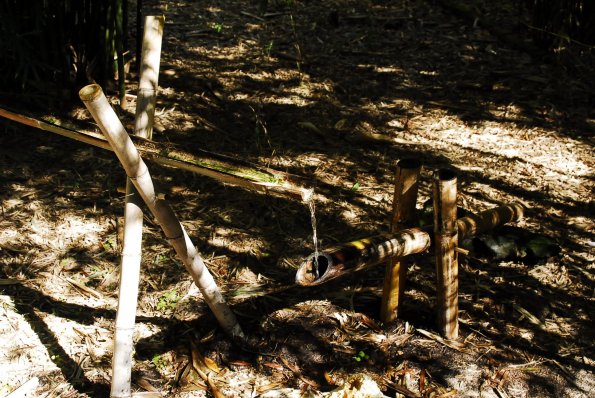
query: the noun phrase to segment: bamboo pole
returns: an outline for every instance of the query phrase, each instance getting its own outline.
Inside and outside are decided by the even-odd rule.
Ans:
[[[112,379],[110,397],[131,397],[131,379],[133,344],[133,336],[140,278],[140,272],[142,249],[143,212],[141,207],[142,201],[130,178],[126,178],[126,197],[124,231],[117,313],[112,366]],[[142,64],[136,110],[135,135],[151,140],[156,98],[156,90],[158,86],[158,76],[164,21],[164,17],[146,16],[141,60]]]
[[[201,257],[178,219],[171,208],[165,200],[158,197],[148,169],[120,121],[108,101],[99,85],[93,84],[80,89],[79,96],[107,138],[126,172],[145,203],[158,222],[199,289],[223,330],[232,337],[243,339],[244,335],[234,314],[228,306],[213,277],[205,265]]]
[[[123,3],[127,2],[127,0],[114,0],[113,4],[114,10],[113,9],[114,31],[114,47],[117,59],[116,65],[116,69],[118,76],[118,84],[120,107],[123,111],[126,109],[126,88],[125,81],[124,40],[125,31],[124,20],[124,7]]]
[[[137,137],[132,137],[133,142],[143,157],[161,165],[188,171],[212,178],[222,183],[230,184],[261,193],[270,194],[300,201],[307,202],[313,194],[313,189],[305,187],[306,181],[300,177],[268,168],[259,166],[227,156],[205,151],[197,151],[197,153],[191,153],[182,150],[171,144],[159,143]],[[10,120],[104,149],[114,151],[103,135],[90,132],[82,132],[0,108],[0,116]]]
[[[390,223],[390,232],[393,233],[406,227],[413,221],[415,215],[418,187],[418,179],[421,168],[421,164],[418,160],[412,159],[403,159],[397,163],[397,167],[395,175],[395,187],[393,199],[393,208]],[[386,265],[380,313],[381,320],[385,323],[393,321],[397,318],[399,305],[402,301],[403,297],[408,265],[408,257],[391,257]]]
[[[458,335],[458,262],[456,248],[458,243],[457,226],[457,221],[456,217],[457,209],[456,201],[457,197],[457,176],[453,170],[441,169],[435,174],[433,190],[435,253],[437,284],[436,288],[437,292],[436,302],[437,312],[437,321],[439,330],[443,336],[449,339],[456,339]]]
[[[296,274],[296,283],[303,286],[312,286],[321,284],[342,276],[374,266],[391,257],[399,257],[422,252],[435,243],[435,239],[432,232],[434,227],[431,225],[427,227],[406,229],[389,234],[380,235],[355,241],[329,248],[319,252],[319,273],[317,274],[313,264],[313,255],[308,256],[301,264]],[[476,215],[466,216],[457,220],[458,235],[460,240],[468,239],[478,234],[484,233],[504,224],[521,220],[524,214],[524,207],[516,202],[484,211]]]
[[[422,252],[429,248],[431,242],[430,235],[421,228],[410,228],[391,234],[385,234],[354,241],[319,252],[318,259],[318,274],[313,264],[313,255],[309,256],[301,265],[296,274],[296,283],[303,286],[312,286],[324,283],[343,275],[365,269],[394,257],[401,257]]]

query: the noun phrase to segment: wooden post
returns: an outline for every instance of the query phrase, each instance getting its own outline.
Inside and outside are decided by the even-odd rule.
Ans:
[[[390,232],[394,233],[409,226],[415,215],[418,187],[418,179],[421,168],[421,164],[418,160],[412,159],[403,159],[397,163],[397,169],[395,175],[395,187],[393,201],[393,207],[390,222]],[[380,314],[381,320],[385,323],[393,321],[397,318],[399,305],[402,303],[408,263],[407,257],[392,257],[386,265]]]
[[[138,289],[140,278],[140,270],[142,251],[142,235],[143,221],[142,200],[128,177],[126,183],[126,195],[124,233],[119,286],[118,305],[114,342],[112,365],[112,377],[110,397],[116,398],[131,397],[131,379],[133,344],[133,335],[138,297]],[[145,23],[142,57],[142,65],[136,111],[135,135],[147,139],[151,139],[154,115],[161,46],[164,21],[164,17],[146,16]]]
[[[457,195],[457,178],[454,170],[442,169],[435,174],[433,189],[435,251],[437,282],[437,296],[436,300],[438,328],[441,334],[448,339],[456,339],[458,335],[458,263],[455,249],[458,243],[457,226],[457,207],[456,203]]]
[[[244,335],[235,315],[228,306],[218,286],[182,225],[167,202],[158,196],[147,166],[140,156],[124,127],[111,107],[100,86],[96,84],[92,84],[80,89],[79,96],[107,138],[123,167],[148,208],[154,216],[199,289],[223,330],[233,338],[243,339]]]

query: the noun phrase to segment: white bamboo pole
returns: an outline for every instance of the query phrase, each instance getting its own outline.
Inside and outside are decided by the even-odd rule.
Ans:
[[[214,279],[177,217],[167,202],[158,196],[147,166],[143,161],[121,122],[111,107],[100,86],[95,83],[82,88],[78,94],[108,140],[123,167],[143,200],[162,228],[166,237],[170,241],[176,252],[192,277],[223,330],[233,338],[243,339],[244,335],[234,313],[230,309]]]
[[[118,302],[114,340],[112,367],[112,377],[110,397],[117,398],[131,397],[131,380],[133,345],[133,336],[140,278],[140,271],[142,252],[142,242],[143,212],[141,206],[142,200],[128,177],[126,183],[126,196],[123,244]],[[136,111],[135,135],[148,139],[152,139],[152,134],[160,58],[164,21],[164,17],[146,16],[145,21],[141,60],[141,69]]]

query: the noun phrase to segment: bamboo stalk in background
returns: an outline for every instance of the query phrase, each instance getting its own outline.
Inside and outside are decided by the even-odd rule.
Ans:
[[[114,19],[114,31],[115,35],[114,46],[117,61],[115,70],[117,71],[118,79],[118,84],[120,107],[122,110],[126,109],[126,97],[125,72],[124,49],[124,15],[123,17],[124,7],[123,3],[127,2],[127,0],[114,0],[113,21]]]
[[[312,188],[306,188],[304,179],[291,174],[256,165],[227,156],[205,151],[199,151],[192,153],[182,150],[171,144],[155,142],[132,136],[132,139],[136,147],[143,157],[161,165],[172,167],[212,178],[222,183],[230,184],[261,193],[270,194],[304,202],[309,200],[313,192]],[[114,151],[110,145],[102,135],[90,132],[81,132],[52,123],[13,112],[0,108],[0,116],[10,120],[59,135],[104,149]]]
[[[458,335],[458,261],[455,249],[458,243],[457,224],[457,207],[456,203],[457,195],[457,176],[452,170],[442,169],[435,174],[433,189],[435,258],[436,262],[437,288],[436,304],[437,310],[437,321],[439,330],[443,336],[449,339],[456,339]]]
[[[142,252],[142,236],[143,220],[142,201],[130,178],[126,178],[126,197],[124,231],[117,313],[112,366],[112,379],[110,397],[131,397],[131,379],[133,344],[133,336],[140,278],[140,271]],[[142,65],[136,111],[135,135],[148,139],[152,139],[152,132],[156,98],[156,92],[158,85],[158,76],[164,21],[164,17],[146,16],[141,61]]]
[[[153,214],[193,279],[223,330],[233,338],[243,339],[244,335],[234,313],[230,309],[214,279],[183,227],[171,208],[165,200],[158,197],[151,177],[148,168],[140,156],[128,134],[112,108],[99,85],[93,84],[80,89],[79,96],[106,136],[124,169],[147,206]]]
[[[390,232],[394,233],[407,227],[414,220],[416,206],[418,187],[418,179],[421,168],[421,164],[418,160],[412,159],[403,159],[397,163],[397,169],[395,175],[395,187],[393,199],[393,208],[390,223]],[[402,302],[408,265],[408,257],[391,257],[386,265],[383,290],[380,313],[381,319],[384,323],[391,322],[397,318],[399,305]]]

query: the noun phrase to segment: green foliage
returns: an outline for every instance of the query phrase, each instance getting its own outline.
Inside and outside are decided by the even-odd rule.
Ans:
[[[102,243],[103,249],[107,252],[114,252],[116,251],[118,246],[117,243],[117,236],[116,234],[112,234]]]
[[[180,298],[177,290],[172,290],[164,293],[158,300],[156,308],[161,311],[162,310],[175,309],[176,305]]]
[[[352,358],[357,362],[361,362],[369,359],[369,356],[363,351],[359,351],[357,355]]]
[[[273,49],[274,45],[274,41],[272,40],[265,46],[264,51],[267,56],[271,56],[271,53]]]
[[[222,33],[224,26],[222,23],[216,23],[213,28],[218,34]]]
[[[151,361],[155,366],[157,368],[160,370],[162,370],[167,367],[168,363],[168,362],[162,355],[156,354],[155,354],[152,359]]]

